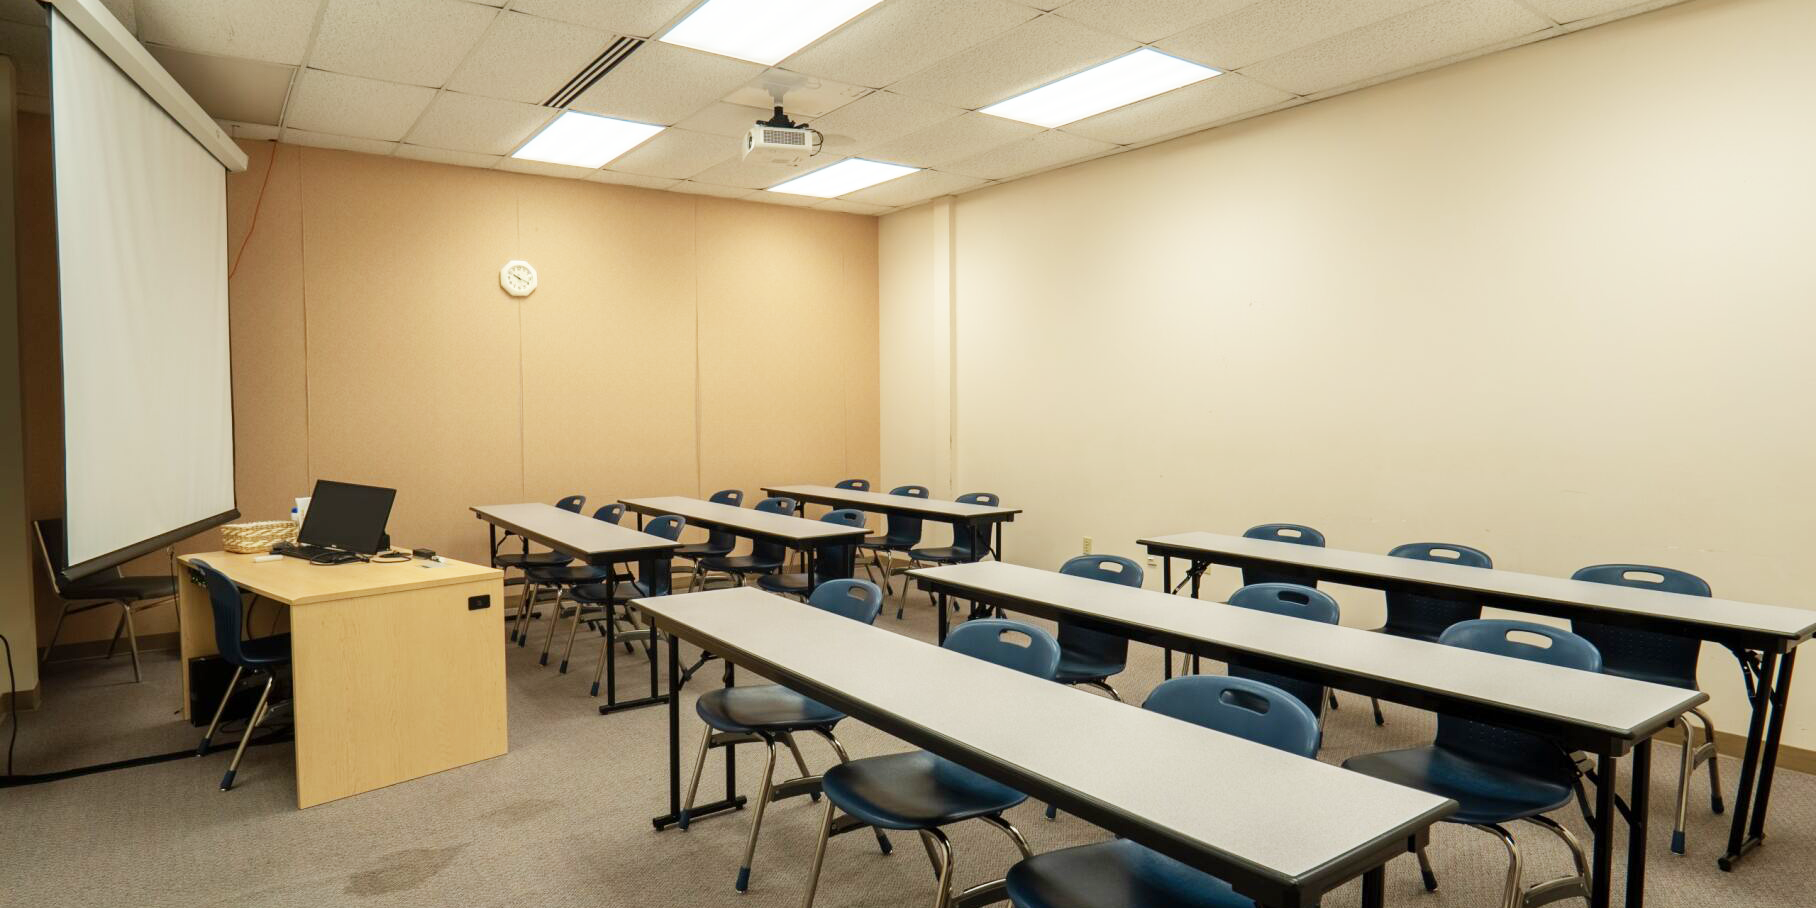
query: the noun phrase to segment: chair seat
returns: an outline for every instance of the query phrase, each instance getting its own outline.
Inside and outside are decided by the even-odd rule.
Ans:
[[[734,548],[728,545],[720,546],[709,542],[682,546],[675,549],[672,554],[676,557],[696,559],[712,556],[721,556],[728,555]]]
[[[1356,756],[1341,764],[1346,769],[1457,801],[1461,808],[1447,820],[1468,824],[1500,823],[1545,813],[1569,804],[1574,794],[1570,785],[1525,775],[1502,767],[1485,764],[1434,746]]]
[[[539,566],[557,566],[569,564],[574,558],[565,554],[554,552],[514,554],[501,554],[494,557],[494,566],[501,568],[525,568]]]
[[[1077,653],[1062,652],[1055,676],[1056,681],[1066,684],[1073,684],[1106,679],[1125,670],[1127,664],[1123,661],[1114,661]]]
[[[70,600],[122,600],[131,602],[166,598],[176,595],[175,579],[166,575],[141,575],[79,580],[63,588],[62,598]]]
[[[766,591],[784,594],[806,594],[809,590],[809,582],[806,573],[796,572],[792,573],[767,574],[758,578],[758,587]]]
[[[696,712],[706,724],[721,731],[737,733],[764,731],[796,731],[830,727],[844,718],[842,713],[779,685],[761,685],[747,687],[715,688],[701,695],[696,703]]]
[[[737,574],[760,573],[778,570],[782,566],[779,559],[762,558],[750,555],[741,556],[709,556],[701,559],[700,566],[706,571]]]
[[[921,548],[910,549],[909,555],[913,560],[938,563],[966,563],[977,559],[973,552],[951,546],[943,547]]]
[[[923,750],[857,760],[832,767],[823,775],[822,790],[841,809],[874,826],[889,829],[913,829],[932,828],[972,818],[999,813],[1023,802],[1027,796]]]
[[[241,650],[248,667],[282,664],[291,661],[291,634],[286,633],[242,641]]]
[[[651,596],[648,586],[642,580],[629,580],[614,583],[592,583],[575,586],[570,592],[570,597],[585,603],[603,603],[609,600],[624,604],[632,599]]]
[[[887,551],[906,551],[911,549],[915,543],[911,541],[892,539],[885,535],[865,537],[859,544],[860,548]]]
[[[1255,902],[1236,893],[1227,883],[1132,842],[1119,840],[1055,850],[1021,861],[1009,870],[1006,878],[1007,894],[1015,908],[1253,908]]]
[[[611,576],[610,568],[601,566],[577,565],[575,566],[540,566],[527,568],[524,575],[531,581],[538,584],[570,585],[601,582]]]

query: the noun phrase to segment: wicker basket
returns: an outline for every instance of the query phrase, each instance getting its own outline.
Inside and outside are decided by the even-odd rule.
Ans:
[[[221,527],[223,547],[226,551],[234,553],[267,553],[276,543],[295,541],[298,530],[297,523],[288,520],[228,524]]]

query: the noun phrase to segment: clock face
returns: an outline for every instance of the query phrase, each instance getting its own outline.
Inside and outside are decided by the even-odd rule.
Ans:
[[[510,296],[522,298],[530,295],[537,287],[538,279],[536,270],[528,262],[515,260],[505,264],[500,270],[500,285]]]

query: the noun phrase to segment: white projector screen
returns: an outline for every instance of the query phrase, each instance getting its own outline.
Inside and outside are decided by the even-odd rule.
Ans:
[[[52,107],[62,346],[67,576],[75,577],[113,565],[235,517],[224,166],[65,18],[53,10],[51,28]]]

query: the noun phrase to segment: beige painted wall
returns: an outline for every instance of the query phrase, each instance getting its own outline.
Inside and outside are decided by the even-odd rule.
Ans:
[[[11,676],[0,691],[0,714],[10,708],[11,689],[19,690],[21,705],[31,699],[25,694],[37,687],[37,668],[33,646],[36,636],[31,584],[34,549],[31,545],[24,468],[24,417],[21,376],[15,216],[15,162],[17,143],[15,69],[11,58],[0,57],[0,554],[0,631],[12,649]]]
[[[877,474],[877,223],[875,218],[268,143],[244,143],[251,168],[228,179],[237,497],[246,519],[279,519],[318,477],[394,486],[400,490],[389,528],[394,541],[476,560],[484,558],[485,529],[466,509],[473,505],[587,494],[590,508],[627,495],[707,494],[721,487],[820,481]],[[525,301],[512,300],[497,286],[498,267],[519,257],[538,267],[541,288]],[[95,620],[65,631],[66,639],[106,638],[113,625]],[[164,617],[141,625],[140,634],[173,629]],[[184,550],[216,546],[212,532]]]
[[[1816,72],[1816,5],[1804,0],[1700,0],[1165,144],[958,197],[953,218],[954,303],[915,283],[937,267],[937,216],[927,207],[884,218],[882,323],[907,324],[956,308],[956,486],[994,490],[1027,513],[1009,531],[1010,559],[1052,567],[1093,535],[1099,550],[1137,554],[1137,536],[1196,528],[1232,532],[1269,520],[1317,525],[1335,546],[1372,551],[1427,538],[1481,545],[1504,567],[1561,576],[1587,563],[1628,560],[1674,565],[1703,575],[1726,597],[1816,608],[1805,566],[1816,532],[1808,465],[1816,459],[1809,339],[1816,334],[1816,120],[1804,114]],[[935,424],[941,395],[902,392],[923,384],[904,350],[885,334],[884,424]],[[1708,648],[1702,674],[1724,731],[1744,731],[1739,671],[1724,649]],[[884,482],[907,482],[933,466],[914,444],[885,431]],[[1816,748],[1816,681],[1805,672],[1786,738]],[[1379,594],[1338,588],[1346,623],[1370,627],[1382,619]],[[1227,593],[1235,573],[1215,571],[1208,594]]]

